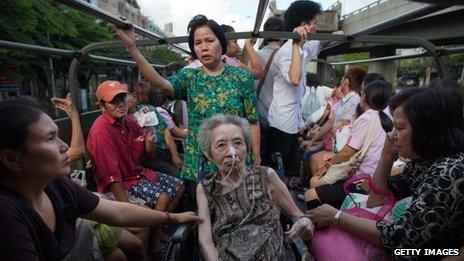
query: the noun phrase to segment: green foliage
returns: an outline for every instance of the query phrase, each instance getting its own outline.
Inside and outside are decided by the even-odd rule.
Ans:
[[[78,50],[91,43],[113,39],[115,38],[114,33],[111,27],[103,24],[91,17],[68,7],[50,0],[0,0],[0,36],[1,40],[72,50]],[[0,67],[5,67],[13,65],[18,66],[20,73],[23,78],[21,80],[34,82],[42,89],[46,88],[47,76],[50,72],[49,62],[48,57],[41,56],[34,53],[17,51],[0,48]],[[54,58],[54,69],[56,74],[65,74],[68,70],[70,59],[62,57],[58,59]],[[0,69],[0,74],[6,75],[5,70]]]
[[[370,53],[368,52],[362,52],[360,53],[356,53],[346,54],[342,55],[342,60],[345,61],[352,61],[368,59],[370,58]],[[367,71],[368,67],[368,64],[366,63],[362,63],[364,64],[357,64],[355,65],[366,69]]]
[[[170,62],[184,60],[180,54],[172,50],[165,46],[158,46],[150,48],[149,53],[149,57],[150,57],[152,61],[161,63],[166,64]]]
[[[358,60],[369,59],[370,57],[370,56],[369,52],[360,52],[362,53],[357,53],[343,54],[342,56],[342,60],[345,61],[353,61]]]
[[[63,5],[52,1],[42,0],[2,0],[0,3],[0,34],[3,40],[67,49],[79,49],[90,43],[114,38],[114,34],[109,26],[103,25],[91,17],[74,10]]]

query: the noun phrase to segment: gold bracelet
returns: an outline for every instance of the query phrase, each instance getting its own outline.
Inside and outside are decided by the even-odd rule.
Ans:
[[[171,222],[170,213],[167,211],[165,211],[166,217],[166,224],[170,224]]]

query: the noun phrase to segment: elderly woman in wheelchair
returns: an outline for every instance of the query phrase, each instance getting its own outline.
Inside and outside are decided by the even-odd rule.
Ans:
[[[207,176],[198,186],[196,191],[199,216],[205,219],[199,226],[199,240],[201,252],[206,260],[280,260],[288,258],[288,252],[284,243],[284,239],[297,235],[306,240],[312,236],[313,224],[296,206],[289,192],[274,170],[266,167],[257,167],[252,170],[246,164],[246,157],[250,144],[250,135],[248,122],[237,116],[227,116],[219,114],[204,121],[200,128],[198,139],[204,153],[207,158],[215,163],[218,171]],[[281,210],[285,216],[298,218],[289,231],[284,233],[279,219]]]

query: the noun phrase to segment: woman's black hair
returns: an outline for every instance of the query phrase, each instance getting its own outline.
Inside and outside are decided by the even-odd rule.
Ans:
[[[15,150],[22,148],[28,135],[28,126],[33,123],[39,120],[40,116],[44,113],[36,102],[28,98],[20,97],[16,97],[0,102],[0,150],[6,149]],[[6,171],[6,167],[0,162],[0,171]]]
[[[410,101],[402,107],[412,127],[413,131],[412,145],[414,150],[418,155],[427,160],[434,160],[441,157],[453,155],[464,151],[464,136],[463,99],[462,94],[457,91],[440,86],[437,88],[430,88],[412,97]]]
[[[213,32],[218,39],[221,45],[222,49],[222,54],[224,55],[226,53],[227,49],[227,43],[224,31],[221,28],[214,20],[210,19],[203,15],[197,15],[189,22],[188,29],[188,44],[193,58],[196,59],[198,58],[195,53],[194,48],[194,34],[197,28],[204,26],[208,26]]]
[[[319,78],[318,80],[318,75],[314,73],[307,72],[306,75],[306,85],[310,86],[314,86],[316,88],[320,85]]]
[[[362,108],[360,103],[358,103],[357,107],[356,105],[355,114],[355,119],[362,115],[364,112]]]
[[[263,30],[266,31],[284,31],[284,22],[278,17],[271,17],[267,19],[263,26]],[[281,39],[264,39],[263,41],[263,45],[267,45],[269,42],[278,41]]]
[[[321,13],[321,4],[311,1],[303,0],[300,0],[293,2],[285,12],[284,17],[285,31],[293,31],[293,29],[301,25],[302,22],[305,22],[313,19],[316,15]]]
[[[425,90],[424,88],[410,88],[402,90],[399,94],[392,96],[392,97],[389,102],[389,107],[392,113],[397,108],[401,106],[407,102],[415,95]]]
[[[463,116],[464,99],[462,94],[458,89],[452,88],[447,88],[441,84],[437,87],[429,87],[418,90],[412,90],[401,93],[394,99],[405,101],[395,107],[401,106],[412,128],[412,149],[423,159],[432,161],[442,157],[453,155],[464,151],[464,120]],[[400,96],[410,96],[405,98]]]
[[[382,80],[375,80],[365,86],[364,92],[364,99],[366,103],[370,106],[370,108],[378,111],[382,127],[386,132],[392,131],[393,127],[393,123],[389,116],[383,111],[386,107],[393,93],[392,86],[386,82]]]
[[[221,24],[220,26],[224,33],[231,33],[235,32],[235,30],[232,26],[224,24]]]
[[[368,74],[364,76],[363,80],[364,86],[365,86],[372,82],[376,80],[379,80],[386,81],[383,75],[379,73],[368,73]]]
[[[167,100],[167,97],[162,93],[158,92],[151,88],[149,91],[148,98],[148,104],[149,104],[155,107],[163,107]]]

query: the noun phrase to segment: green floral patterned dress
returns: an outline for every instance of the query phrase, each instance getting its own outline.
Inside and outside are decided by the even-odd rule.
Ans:
[[[254,83],[251,74],[244,70],[233,66],[225,65],[223,72],[217,76],[209,76],[202,68],[194,69],[185,69],[181,70],[175,75],[168,78],[168,81],[174,86],[174,99],[183,100],[187,101],[189,124],[189,132],[185,142],[185,149],[183,165],[181,172],[181,177],[185,179],[196,180],[199,160],[202,153],[198,143],[196,139],[199,127],[204,119],[219,113],[239,116],[245,118],[251,123],[257,123],[259,115],[257,108],[257,101],[254,89]]]

